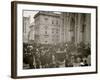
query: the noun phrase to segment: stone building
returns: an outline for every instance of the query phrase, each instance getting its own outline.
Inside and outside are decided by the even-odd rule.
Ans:
[[[91,42],[91,15],[86,13],[62,13],[61,17],[62,21],[62,27],[61,28],[62,32],[61,30],[62,34],[61,33],[62,39],[61,37],[62,40],[60,41],[65,42],[71,41],[74,42],[77,46],[78,43],[82,42],[86,44],[90,44]]]
[[[52,44],[65,43],[71,41],[75,43],[76,45],[80,43],[81,42],[82,42],[86,44],[90,44],[91,42],[91,15],[88,13],[77,13],[61,12],[60,14],[60,11],[58,15],[58,13],[51,12],[41,11],[37,13],[34,17],[35,22],[33,23],[35,24],[34,29],[35,33],[33,34],[35,34],[34,39],[36,43],[47,44]]]
[[[60,28],[61,26],[60,25],[61,21],[60,16],[60,14],[58,14],[51,12],[45,12],[41,11],[39,12],[34,16],[35,22],[35,41],[36,43],[47,44],[56,44],[60,42],[60,31],[61,33]]]

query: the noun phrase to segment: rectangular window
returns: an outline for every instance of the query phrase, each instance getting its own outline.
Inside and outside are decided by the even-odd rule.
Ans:
[[[56,25],[58,25],[58,19],[56,22]]]
[[[57,28],[56,33],[58,33],[59,29],[58,30]]]
[[[52,33],[54,33],[55,29],[53,27],[52,29]]]
[[[45,34],[47,34],[47,31],[45,31]]]
[[[52,24],[54,24],[54,20],[52,20]]]
[[[45,41],[46,44],[48,41]]]
[[[46,22],[48,19],[48,18],[44,18]]]

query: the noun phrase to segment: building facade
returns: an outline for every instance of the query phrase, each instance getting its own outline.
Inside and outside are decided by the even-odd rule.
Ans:
[[[61,17],[62,21],[62,25],[61,29],[62,35],[61,33],[62,39],[61,37],[62,41],[61,39],[62,42],[67,42],[71,41],[75,43],[76,45],[80,43],[81,42],[82,42],[86,44],[90,44],[91,42],[91,15],[86,13],[62,13]]]
[[[37,13],[34,17],[34,40],[36,43],[47,44],[52,44],[65,43],[70,41],[75,43],[76,45],[82,42],[86,44],[90,44],[91,42],[91,15],[88,13],[76,13],[62,12],[58,14],[53,12],[52,12],[41,11]]]
[[[60,15],[52,12],[46,12],[40,11],[42,12],[38,12],[34,17],[35,21],[35,41],[36,43],[47,44],[56,44],[60,42],[60,31],[61,33],[60,28],[61,27],[60,24],[61,22]]]

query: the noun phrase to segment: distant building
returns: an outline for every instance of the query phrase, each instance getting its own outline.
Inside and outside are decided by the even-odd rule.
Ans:
[[[62,26],[61,31],[62,29],[61,34],[62,32],[62,38],[61,38],[63,42],[64,39],[64,42],[72,41],[73,42],[77,45],[78,43],[82,42],[86,44],[90,44],[91,42],[91,15],[87,13],[86,14],[84,13],[62,13],[61,20],[62,18]]]
[[[28,43],[28,35],[30,30],[29,26],[30,28],[30,17],[25,17],[24,15],[23,20],[23,41],[24,43]]]
[[[35,42],[43,44],[55,44],[60,43],[60,26],[61,28],[60,24],[61,24],[60,14],[58,14],[51,12],[45,12],[41,11],[39,12],[34,16],[35,22]]]
[[[28,34],[28,42],[31,44],[33,44],[35,39],[35,32],[34,27],[35,29],[35,24],[33,23],[31,23],[29,27],[30,29],[29,33]]]

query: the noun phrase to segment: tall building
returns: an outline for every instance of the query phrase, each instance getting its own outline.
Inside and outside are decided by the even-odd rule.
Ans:
[[[72,41],[73,42],[77,45],[78,43],[82,42],[86,44],[90,44],[91,42],[91,15],[87,13],[70,13],[66,12],[68,13],[62,13],[61,17],[62,21],[62,26],[61,31],[62,29],[62,35],[61,33],[62,37],[62,42],[64,39],[64,42]]]
[[[52,44],[65,43],[71,41],[75,43],[76,45],[80,43],[81,42],[85,43],[86,44],[90,44],[91,42],[91,15],[88,13],[76,13],[62,12],[58,14],[53,12],[47,12],[42,11],[38,12],[34,17],[35,23],[35,38],[34,38],[36,43],[47,44]]]
[[[35,42],[43,44],[56,44],[60,42],[60,29],[61,25],[60,27],[61,23],[60,14],[57,14],[53,12],[45,12],[41,11],[39,12],[34,16],[35,22]]]

